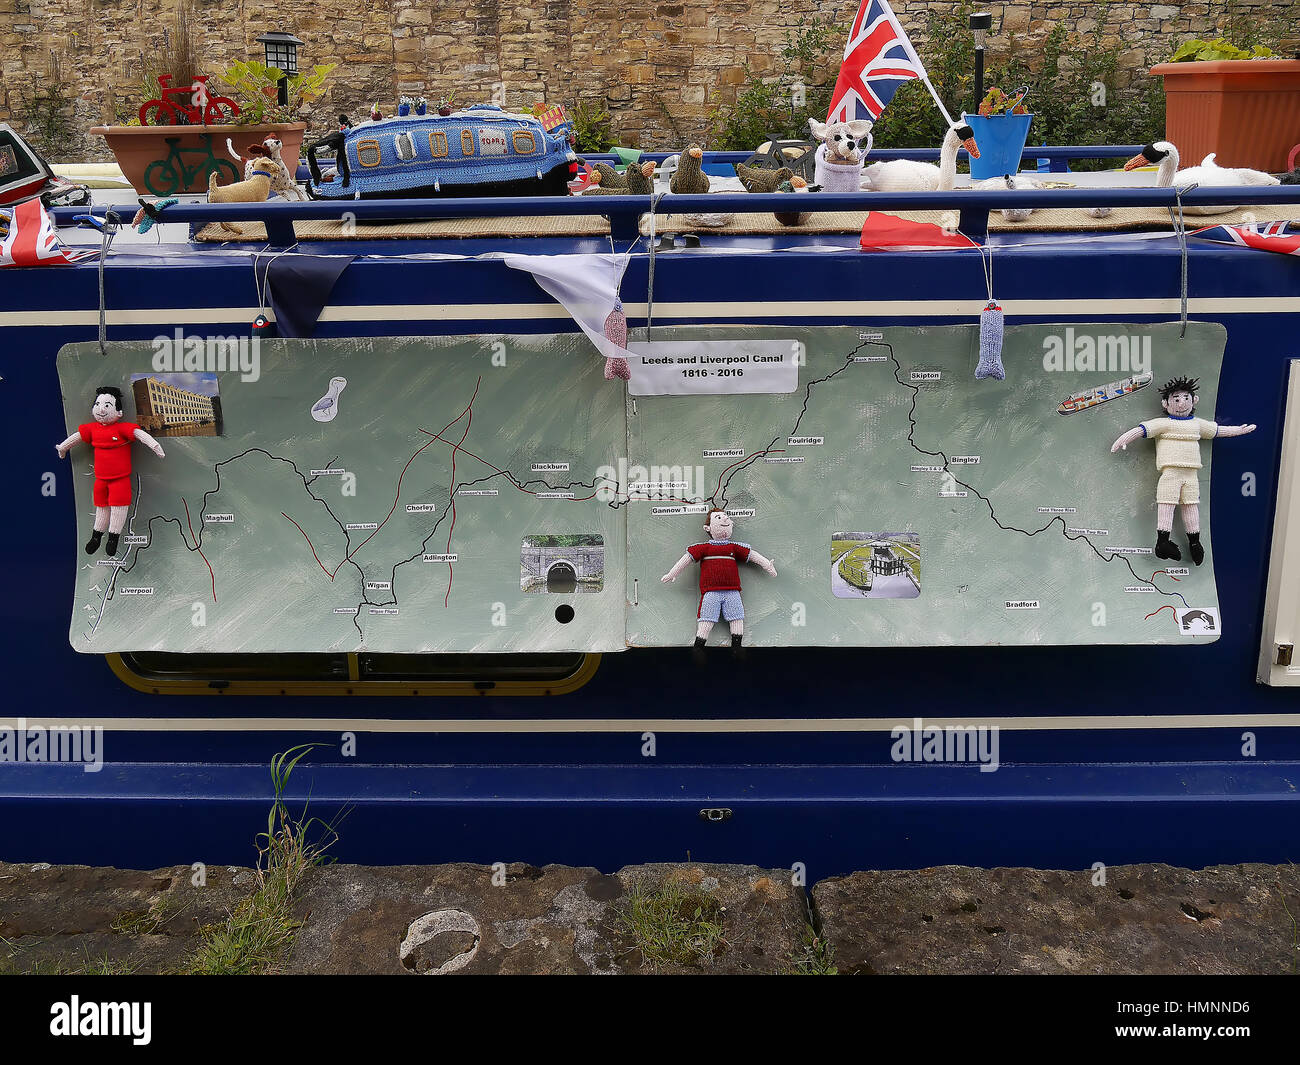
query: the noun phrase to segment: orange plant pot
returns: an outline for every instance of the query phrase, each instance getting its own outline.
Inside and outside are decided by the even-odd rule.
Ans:
[[[1224,167],[1248,167],[1269,172],[1284,172],[1290,150],[1300,142],[1300,60],[1264,59],[1258,60],[1202,61],[1159,64],[1150,69],[1152,75],[1163,76],[1167,103],[1166,138],[1177,147],[1184,166],[1196,166],[1209,152],[1217,153],[1216,162]]]
[[[305,123],[288,124],[183,126],[102,126],[92,128],[91,133],[105,138],[126,178],[139,193],[165,197],[180,192],[206,192],[210,173],[216,173],[219,185],[243,178],[243,167],[231,157],[226,142],[228,138],[236,151],[244,158],[250,146],[273,134],[282,141],[282,158],[292,175],[296,172],[306,129]]]

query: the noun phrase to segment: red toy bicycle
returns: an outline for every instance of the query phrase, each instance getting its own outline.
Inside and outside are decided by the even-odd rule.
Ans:
[[[196,76],[190,86],[171,87],[171,74],[158,75],[158,82],[163,91],[160,99],[146,101],[139,110],[139,118],[142,125],[203,125],[228,123],[241,112],[238,106],[232,99],[220,96],[209,96],[206,85],[209,76]]]

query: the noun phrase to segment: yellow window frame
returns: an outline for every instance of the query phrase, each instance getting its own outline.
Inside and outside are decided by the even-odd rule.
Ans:
[[[159,695],[332,696],[368,697],[373,696],[550,696],[571,694],[589,682],[598,668],[602,657],[599,653],[585,653],[570,673],[550,678],[526,678],[515,680],[472,679],[426,680],[408,678],[374,679],[362,677],[359,654],[346,653],[348,677],[309,679],[223,679],[215,676],[176,678],[150,676],[134,668],[123,654],[105,655],[111,671],[127,686],[142,693]]]

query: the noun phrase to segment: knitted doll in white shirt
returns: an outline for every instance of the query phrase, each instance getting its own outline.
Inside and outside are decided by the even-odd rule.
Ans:
[[[1204,560],[1204,549],[1200,542],[1198,471],[1201,467],[1200,440],[1244,435],[1255,430],[1257,425],[1224,426],[1194,416],[1198,380],[1179,377],[1169,381],[1160,390],[1162,406],[1168,416],[1147,421],[1121,435],[1111,447],[1112,454],[1142,436],[1156,439],[1156,463],[1160,476],[1156,489],[1158,537],[1154,552],[1158,558],[1181,561],[1181,551],[1170,539],[1175,507],[1181,505],[1183,522],[1192,559],[1198,567]]]
[[[746,544],[732,541],[733,520],[722,508],[713,508],[707,513],[704,528],[711,535],[708,542],[693,545],[661,579],[664,583],[673,582],[681,571],[693,562],[700,562],[700,602],[697,614],[698,622],[694,646],[697,656],[701,655],[708,635],[716,621],[725,620],[729,624],[732,646],[738,653],[742,648],[744,612],[740,594],[739,562],[752,562],[774,577],[777,573],[773,563]]]

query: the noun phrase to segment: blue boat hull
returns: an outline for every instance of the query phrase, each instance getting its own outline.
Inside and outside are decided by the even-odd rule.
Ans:
[[[347,808],[335,857],[355,862],[555,860],[610,869],[628,861],[691,859],[805,866],[813,878],[864,868],[958,863],[1086,868],[1094,863],[1288,861],[1300,854],[1295,782],[1300,776],[1300,706],[1294,692],[1255,683],[1288,369],[1300,306],[1300,281],[1286,257],[1197,245],[1188,253],[1193,318],[1221,322],[1228,332],[1218,399],[1220,409],[1249,413],[1260,429],[1214,455],[1212,488],[1216,575],[1223,614],[1241,621],[1208,646],[751,651],[743,665],[721,652],[700,672],[684,648],[605,655],[592,680],[570,694],[528,699],[483,694],[453,698],[155,695],[122,685],[103,658],[74,654],[65,637],[77,545],[71,491],[37,496],[63,416],[53,355],[65,342],[94,340],[98,298],[95,268],[8,271],[0,315],[8,340],[2,365],[12,452],[0,475],[7,499],[22,500],[19,519],[0,524],[0,547],[11,566],[2,657],[9,677],[10,715],[108,722],[102,773],[67,765],[0,765],[5,858],[149,866],[194,861],[248,862],[270,798],[269,758],[296,743],[319,742],[290,788],[322,818]],[[819,238],[841,250],[806,250],[790,237],[735,238],[725,253],[665,251],[654,262],[654,323],[840,324],[875,328],[975,321],[985,281],[971,258],[955,253],[863,254],[851,238]],[[311,250],[362,255],[338,281],[317,337],[547,333],[574,328],[529,278],[496,261],[393,258],[392,247],[351,242]],[[1010,321],[1144,323],[1178,318],[1181,259],[1173,239],[1113,240],[994,248]],[[254,317],[248,255],[140,250],[118,256],[105,280],[110,338],[144,340],[177,327],[241,332]],[[890,729],[912,716],[1000,723],[1002,769],[984,775],[972,766],[894,763]],[[608,250],[608,240],[532,240],[536,253]],[[646,292],[650,261],[635,254],[622,291]],[[473,255],[500,245],[465,241],[409,248]],[[643,324],[646,307],[627,302],[630,328]],[[1242,497],[1242,474],[1256,474],[1258,494]],[[344,733],[356,735],[355,756],[340,753]],[[655,734],[655,757],[642,755],[646,732]],[[1258,753],[1242,756],[1247,731]]]

